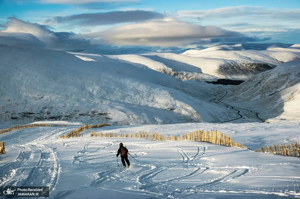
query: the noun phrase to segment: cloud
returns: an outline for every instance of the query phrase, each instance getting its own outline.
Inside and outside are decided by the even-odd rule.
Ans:
[[[208,10],[193,10],[179,11],[177,12],[179,16],[183,17],[202,18],[217,18],[232,17],[236,17],[253,15],[262,17],[275,18],[283,19],[298,20],[300,13],[300,9],[292,9],[288,10],[278,9],[267,9],[262,7],[252,6],[237,6],[235,7],[226,7]]]
[[[239,43],[256,42],[264,42],[269,41],[273,38],[269,37],[262,37],[264,38],[253,36],[241,36],[243,37],[228,38],[230,37],[224,38],[213,38],[209,40],[206,42],[207,44],[214,43]],[[204,44],[205,44],[205,42],[201,43]]]
[[[268,36],[272,37],[271,42],[286,42],[286,38],[283,37],[279,39],[276,35],[283,34],[290,32],[290,30],[295,30],[300,29],[299,20],[300,13],[300,9],[289,9],[267,8],[255,6],[238,6],[234,7],[225,7],[216,9],[204,10],[192,10],[178,11],[175,15],[179,18],[186,20],[196,20],[200,21],[205,24],[213,24],[219,27],[227,28],[227,29],[245,34],[252,36],[263,37]]]
[[[76,49],[80,49],[89,47],[90,45],[89,41],[82,39],[73,39],[74,33],[57,33],[52,31],[46,26],[40,25],[35,23],[25,22],[19,19],[15,18],[9,18],[10,21],[6,25],[6,29],[0,31],[0,43],[9,45],[28,46],[42,46],[47,48],[58,49],[72,50]]]
[[[2,29],[6,28],[5,24],[1,24],[0,22],[0,29]]]
[[[139,0],[40,0],[41,3],[58,4],[83,4],[94,3],[98,3],[115,2],[136,2]]]
[[[209,18],[222,18],[226,17],[227,18],[234,17],[251,16],[267,18],[273,19],[290,20],[298,21],[300,13],[300,9],[291,9],[287,10],[279,9],[267,9],[262,7],[250,6],[237,6],[235,7],[225,7],[216,9],[206,10],[195,10],[179,11],[177,12],[178,16],[182,17],[197,18],[203,19],[204,18],[208,19]]]
[[[9,18],[10,21],[8,22],[6,26],[7,28],[1,32],[8,33],[19,33],[30,34],[32,35],[42,42],[47,43],[52,43],[56,38],[52,31],[49,30],[44,26],[37,24],[23,21],[13,17]]]
[[[118,11],[103,13],[95,13],[81,14],[62,17],[56,17],[50,20],[47,20],[46,23],[55,24],[61,24],[61,23],[65,24],[76,25],[85,26],[104,25],[121,23],[130,22],[137,22],[164,17],[164,15],[156,12],[148,11],[137,10],[135,11]]]
[[[223,24],[223,26],[230,27],[239,27],[248,26],[252,26],[252,24],[244,22],[237,22],[233,23],[229,23]]]
[[[282,29],[266,28],[247,28],[249,29],[243,29],[238,31],[241,32],[249,32],[253,33],[256,32],[260,33],[267,32],[271,33],[274,32],[288,32],[288,30]]]
[[[102,32],[86,34],[81,36],[92,38],[95,39],[99,39],[100,42],[104,42],[117,45],[129,45],[152,46],[179,46],[198,43],[203,39],[217,38],[236,37],[243,37],[243,35],[239,33],[225,30],[214,26],[201,26],[187,23],[173,19],[169,18],[165,18],[162,20],[154,20],[141,23],[131,24],[121,26],[112,28]]]
[[[45,48],[67,50],[85,50],[100,45],[142,46],[161,47],[166,47],[185,46],[191,44],[203,44],[221,42],[244,42],[263,41],[269,39],[267,38],[262,39],[255,37],[248,37],[240,33],[226,30],[215,26],[202,26],[188,23],[177,20],[171,18],[167,18],[152,20],[140,23],[128,24],[111,28],[105,31],[86,34],[76,34],[68,32],[52,32],[48,26],[44,26],[36,23],[26,22],[16,18],[9,18],[10,20],[6,25],[6,29],[0,31],[0,43],[9,45],[45,47]]]

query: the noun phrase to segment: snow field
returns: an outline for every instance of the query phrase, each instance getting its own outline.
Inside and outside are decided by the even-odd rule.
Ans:
[[[0,186],[13,185],[20,185],[50,186],[50,198],[155,198],[197,198],[201,197],[222,198],[279,198],[283,197],[300,198],[300,178],[299,173],[300,159],[253,152],[246,149],[226,147],[199,142],[179,141],[175,142],[169,141],[157,141],[142,139],[114,138],[94,138],[88,137],[91,129],[86,131],[83,137],[67,139],[59,139],[60,136],[77,128],[79,126],[70,126],[66,127],[46,127],[18,130],[0,136],[0,140],[6,141],[7,153],[0,156]],[[170,125],[153,125],[145,126],[145,130],[151,128],[169,134],[181,134],[195,128],[199,128],[201,124],[179,124],[174,126]],[[246,136],[257,137],[253,128],[260,128],[260,136],[266,140],[273,128],[273,134],[280,134],[279,125],[274,127],[255,124],[249,127],[241,125],[237,127],[242,132],[246,130]],[[124,170],[119,159],[115,156],[120,142],[127,146],[130,153],[136,160],[129,156],[132,168]],[[102,127],[99,131],[136,131],[144,126],[129,127],[112,127]],[[281,126],[292,130],[300,124],[290,123]],[[224,124],[223,128],[231,129],[234,125]],[[299,135],[291,134],[291,136],[299,139]],[[244,137],[236,131],[236,136]],[[250,129],[248,134],[246,128]]]

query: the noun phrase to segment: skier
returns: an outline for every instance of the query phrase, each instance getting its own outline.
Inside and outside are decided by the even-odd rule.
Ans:
[[[119,144],[120,148],[118,150],[116,157],[118,157],[120,153],[121,157],[121,160],[124,167],[125,169],[126,167],[125,160],[129,169],[130,165],[130,163],[128,159],[128,149],[122,145],[124,144],[122,143]]]

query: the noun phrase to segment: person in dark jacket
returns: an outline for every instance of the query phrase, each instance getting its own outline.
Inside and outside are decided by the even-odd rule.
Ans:
[[[129,169],[130,166],[130,163],[128,159],[128,149],[122,145],[124,144],[122,143],[120,143],[118,151],[116,156],[117,158],[120,154],[121,156],[121,160],[124,167],[125,169],[126,167],[125,160]]]

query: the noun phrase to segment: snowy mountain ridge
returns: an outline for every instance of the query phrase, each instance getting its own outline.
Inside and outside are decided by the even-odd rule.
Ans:
[[[227,79],[234,79],[245,80],[261,72],[272,69],[274,67],[282,63],[300,59],[300,49],[289,47],[284,48],[283,45],[268,46],[265,50],[253,50],[254,46],[245,46],[241,44],[235,45],[221,45],[199,50],[188,50],[181,54],[169,53],[152,53],[137,55],[136,54],[114,55],[109,57],[131,63],[143,65],[157,71],[174,76],[182,80],[199,80],[199,81],[216,79],[220,78]],[[261,44],[257,47],[260,48]],[[250,48],[252,50],[246,50]]]
[[[0,115],[1,121],[65,120],[72,121],[106,122],[122,125],[128,124],[196,122],[224,122],[231,121],[242,122],[238,119],[243,117],[244,121],[261,121],[253,116],[244,117],[240,115],[240,110],[229,105],[234,103],[225,104],[220,102],[225,90],[229,93],[224,99],[233,99],[238,102],[235,106],[244,107],[245,102],[251,102],[246,109],[252,110],[253,101],[264,104],[263,100],[252,100],[256,97],[260,99],[262,95],[254,91],[259,87],[269,88],[272,102],[275,107],[271,114],[260,114],[265,110],[263,106],[254,110],[266,119],[274,118],[281,115],[285,118],[299,118],[287,107],[295,105],[294,99],[298,99],[298,76],[289,75],[286,77],[282,72],[291,66],[297,65],[298,61],[284,64],[278,68],[272,68],[281,64],[280,58],[286,61],[300,59],[299,49],[278,47],[265,50],[246,50],[236,51],[240,46],[235,46],[233,50],[224,50],[224,46],[220,48],[214,47],[203,50],[190,50],[182,54],[166,53],[156,53],[136,55],[105,55],[81,53],[72,53],[34,48],[22,48],[0,45],[0,84],[0,93],[1,97],[0,108]],[[207,84],[204,80],[216,80],[220,78],[234,79],[238,78],[251,79],[239,87],[231,87],[219,85]],[[287,84],[284,90],[278,95],[271,93],[280,90],[280,85],[267,82],[268,77],[263,74],[283,75],[282,81],[289,81],[294,83]],[[243,95],[245,84],[250,93],[248,98],[239,97],[245,101],[240,101],[235,98]],[[277,102],[287,110],[278,112]],[[257,84],[253,84],[251,77],[256,78]],[[282,95],[284,99],[279,103]],[[300,110],[296,106],[295,111]]]

